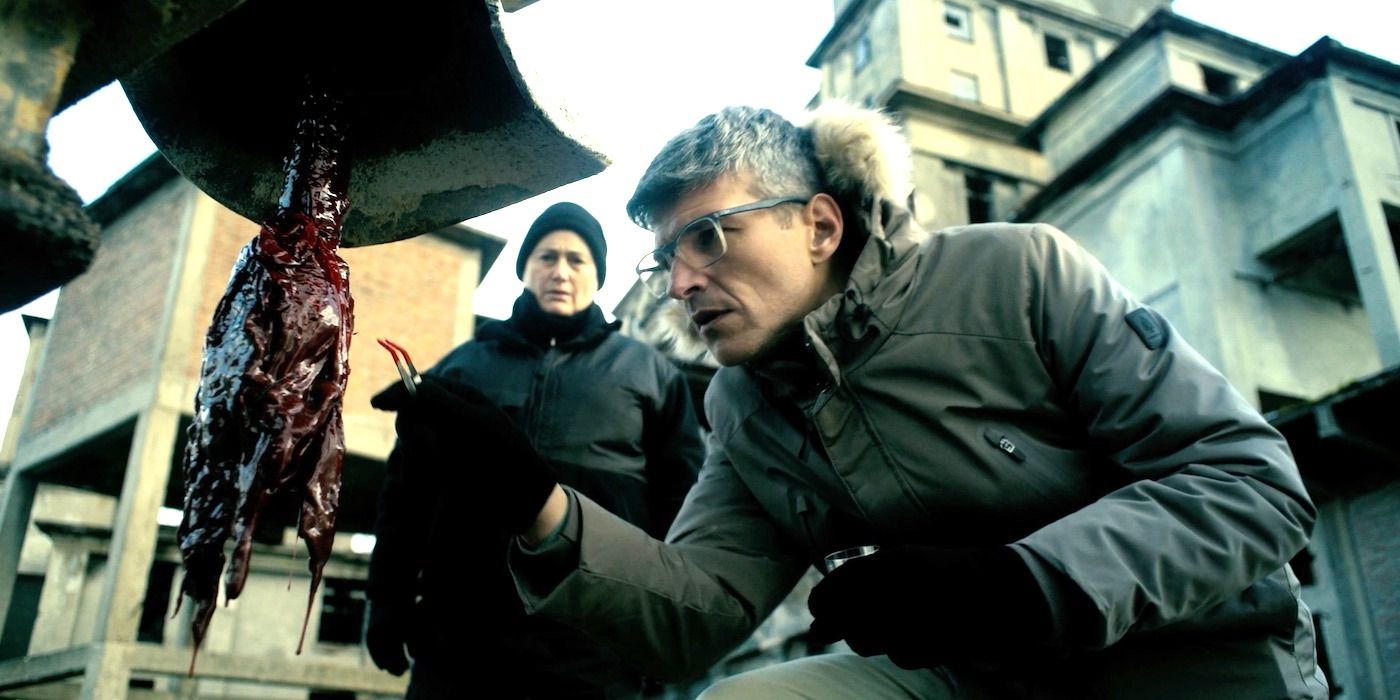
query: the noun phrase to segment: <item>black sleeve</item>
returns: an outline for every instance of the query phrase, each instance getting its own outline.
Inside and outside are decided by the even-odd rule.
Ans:
[[[663,539],[696,478],[705,455],[705,451],[688,386],[683,374],[666,362],[663,367],[660,385],[662,393],[652,415],[645,416],[644,441],[647,459],[650,524],[647,533],[658,539]]]
[[[408,458],[402,444],[396,444],[388,459],[384,483],[381,489],[374,531],[376,543],[371,555],[366,595],[379,604],[412,603],[417,593],[417,582],[423,565],[432,508],[425,507],[425,499],[418,481],[411,476],[411,467],[407,466]]]

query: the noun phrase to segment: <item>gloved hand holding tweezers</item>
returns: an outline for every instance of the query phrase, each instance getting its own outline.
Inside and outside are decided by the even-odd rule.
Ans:
[[[515,535],[530,527],[557,484],[553,470],[516,424],[488,397],[478,389],[440,376],[420,377],[403,348],[385,339],[378,342],[393,356],[402,381],[401,387],[393,385],[371,398],[372,407],[398,413],[395,424],[400,444],[429,463],[422,466],[439,471],[471,465],[481,493],[491,494],[480,506],[501,528]]]
[[[389,352],[404,385],[410,396],[416,395],[417,387],[422,380],[407,351],[401,346],[387,339],[381,338],[376,341]]]

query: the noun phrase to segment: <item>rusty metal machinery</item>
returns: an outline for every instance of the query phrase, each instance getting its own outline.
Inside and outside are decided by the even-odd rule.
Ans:
[[[171,0],[117,0],[93,3],[82,0],[0,0],[0,246],[0,312],[12,310],[81,273],[91,261],[98,243],[98,227],[84,214],[80,197],[48,168],[45,134],[50,117],[204,27],[236,5],[239,0],[211,0],[190,3]]]
[[[109,3],[44,0],[0,0],[0,61],[6,69],[0,88],[0,237],[7,251],[0,259],[0,311],[12,310],[82,272],[98,243],[97,227],[83,214],[77,195],[46,168],[44,132],[51,116],[112,79],[119,79],[151,140],[178,171],[214,199],[254,221],[261,221],[277,205],[295,106],[308,70],[338,78],[349,109],[352,208],[343,233],[343,245],[359,246],[408,238],[484,213],[600,172],[607,160],[571,137],[564,125],[535,101],[516,67],[500,25],[501,5],[495,0],[403,0],[393,3],[334,3],[323,0],[186,1],[124,0]]]

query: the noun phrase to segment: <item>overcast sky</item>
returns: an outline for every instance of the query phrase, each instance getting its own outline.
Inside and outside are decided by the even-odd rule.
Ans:
[[[833,21],[832,4],[827,0],[542,0],[506,19],[507,38],[532,87],[545,103],[562,103],[574,116],[579,135],[613,158],[613,165],[602,174],[467,222],[511,241],[479,289],[476,312],[484,316],[505,317],[521,287],[513,272],[520,237],[536,215],[557,200],[577,200],[601,220],[609,240],[609,282],[599,293],[598,302],[609,313],[632,283],[629,272],[651,238],[628,222],[621,208],[644,167],[666,139],[722,106],[738,103],[765,106],[789,115],[798,113],[818,90],[819,73],[804,64]],[[1334,0],[1325,4],[1298,0],[1175,0],[1174,9],[1180,14],[1288,53],[1297,53],[1325,34],[1355,48],[1400,64],[1400,44],[1394,37],[1400,22],[1400,3],[1395,0]],[[115,84],[52,119],[49,130],[50,166],[89,202],[154,150]],[[6,425],[28,345],[18,311],[0,316],[0,432]],[[47,317],[52,313],[53,294],[27,306],[22,312]]]

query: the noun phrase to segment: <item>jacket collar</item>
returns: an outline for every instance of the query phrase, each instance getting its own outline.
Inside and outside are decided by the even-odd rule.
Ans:
[[[861,213],[861,223],[869,235],[852,269],[843,292],[830,298],[803,319],[803,328],[807,343],[830,375],[832,382],[838,385],[842,382],[843,366],[847,371],[864,362],[884,341],[891,330],[897,326],[905,308],[904,300],[911,288],[917,266],[912,262],[912,254],[927,237],[908,210],[892,202],[887,200],[873,203],[868,211]]]
[[[554,347],[566,351],[575,352],[595,347],[620,328],[621,322],[616,320],[608,324],[596,302],[580,313],[581,328],[570,338],[556,343],[540,338],[538,342],[532,342],[531,333],[526,332],[526,326],[534,327],[523,318],[529,314],[528,304],[522,304],[522,301],[533,301],[533,296],[526,300],[525,296],[531,293],[527,290],[517,302],[511,317],[504,321],[494,321],[483,324],[476,332],[476,339],[482,341],[495,341],[514,349],[543,351],[547,347]]]

